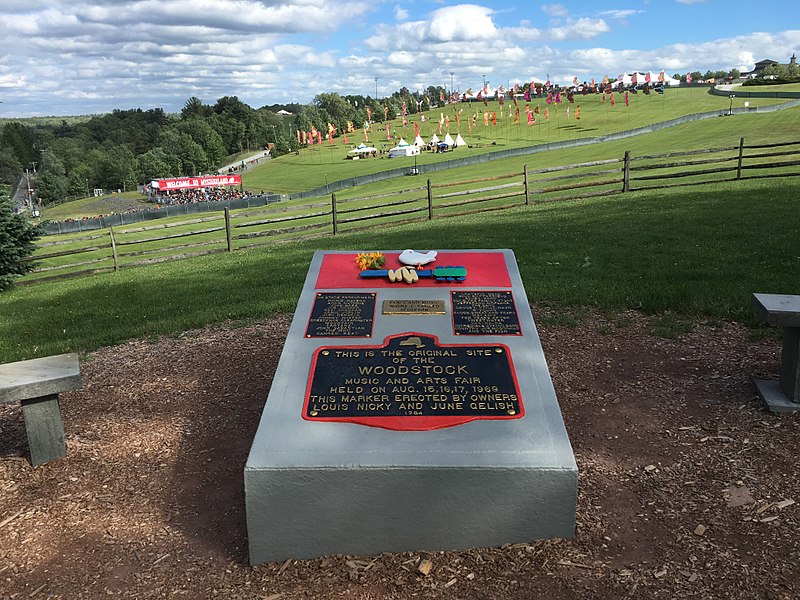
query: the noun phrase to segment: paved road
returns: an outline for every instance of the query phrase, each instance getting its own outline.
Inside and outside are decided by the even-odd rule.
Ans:
[[[228,169],[240,167],[243,161],[244,162],[246,171],[251,166],[250,163],[257,160],[266,159],[269,157],[269,150],[260,150],[258,152],[229,164],[222,166],[216,172],[221,173],[227,171]]]

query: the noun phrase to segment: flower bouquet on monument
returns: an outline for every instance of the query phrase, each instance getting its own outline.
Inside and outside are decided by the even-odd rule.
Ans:
[[[385,265],[386,261],[385,256],[380,252],[370,252],[368,253],[359,253],[356,258],[355,261],[361,271],[368,270],[382,269]]]

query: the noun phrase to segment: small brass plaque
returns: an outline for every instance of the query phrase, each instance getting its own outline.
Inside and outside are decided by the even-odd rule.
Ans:
[[[418,315],[445,314],[445,300],[409,300],[402,299],[400,300],[384,300],[382,306],[382,314],[387,315]]]

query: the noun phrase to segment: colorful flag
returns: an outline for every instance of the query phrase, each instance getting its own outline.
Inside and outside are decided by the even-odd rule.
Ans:
[[[491,117],[492,125],[496,126],[497,124],[497,113],[493,111]]]
[[[346,133],[343,133],[343,140],[345,145],[348,145],[349,143]]]
[[[333,136],[332,134],[328,134],[328,137],[330,145],[334,145],[334,141]]]
[[[637,85],[638,81],[638,77],[637,72],[634,72],[631,76],[631,82],[633,86]]]
[[[613,91],[610,95],[610,104],[613,108],[615,105],[615,99]]]
[[[545,117],[546,121],[549,121],[549,108],[546,107],[545,110]]]
[[[686,78],[687,85],[691,85],[691,84],[693,80],[691,73],[688,73],[687,71]]]
[[[531,101],[531,92],[529,87],[525,92],[524,94],[524,98],[527,102]]]
[[[414,132],[415,138],[419,136],[419,123],[415,122],[414,123]]]
[[[624,97],[624,102],[626,107],[630,106],[629,105],[629,95],[627,91],[626,90]]]
[[[371,122],[372,118],[372,114],[371,109],[372,108],[368,107],[366,109],[368,120],[369,121]]]
[[[516,107],[514,114],[514,124],[517,125],[519,124],[519,114],[520,112],[518,106]]]
[[[577,87],[579,84],[577,76],[574,76],[573,79],[573,85]]]
[[[364,141],[367,142],[369,142],[368,133],[367,135],[367,130],[365,127],[363,130],[364,137]]]
[[[552,92],[548,92],[548,94],[546,98],[546,103],[548,104],[552,104],[553,102],[553,96]]]
[[[649,70],[645,75],[645,83],[650,83],[651,81],[651,73]]]
[[[665,79],[665,75],[664,70],[661,70],[658,76],[658,81],[661,83],[663,83]]]
[[[299,145],[301,142],[301,133],[299,129],[297,130],[296,131],[297,141]]]
[[[562,101],[560,90],[557,90],[555,96],[554,101],[556,104],[560,104]]]
[[[528,111],[527,116],[527,123],[529,126],[535,124],[535,120],[534,113],[530,111]]]
[[[540,109],[538,103],[537,105],[532,112],[535,114],[540,114]]]
[[[488,126],[489,122],[489,112],[487,111],[485,111],[483,115],[484,126]]]
[[[317,140],[318,145],[322,145],[322,135],[321,130],[318,130],[317,133]]]
[[[580,105],[577,105],[575,110],[575,114],[574,115],[576,120],[580,120],[581,116],[581,110]]]
[[[401,106],[401,112],[402,116],[405,116],[407,111],[407,103],[404,101]]]
[[[387,140],[391,140],[390,130],[390,126],[388,122],[387,122],[385,126],[386,138]]]

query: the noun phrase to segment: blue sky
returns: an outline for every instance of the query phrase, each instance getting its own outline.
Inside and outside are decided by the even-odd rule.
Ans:
[[[711,70],[748,69],[764,57],[786,63],[793,52],[800,52],[800,16],[796,2],[772,1],[767,3],[715,0],[601,0],[565,2],[464,2],[405,0],[114,0],[95,2],[84,0],[2,0],[0,14],[0,117],[90,114],[118,109],[160,107],[170,112],[179,111],[186,99],[194,95],[211,105],[221,96],[234,95],[254,107],[283,102],[309,102],[320,92],[374,95],[376,76],[380,97],[404,86],[414,91],[432,85],[450,85],[451,76],[456,89],[479,88],[484,76],[494,86],[546,79],[563,83],[635,70],[665,71],[669,74]]]

